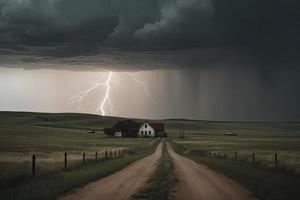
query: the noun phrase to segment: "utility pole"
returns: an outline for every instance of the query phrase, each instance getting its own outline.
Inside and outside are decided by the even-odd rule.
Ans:
[[[185,131],[183,127],[182,130],[180,133],[180,138],[185,138]]]

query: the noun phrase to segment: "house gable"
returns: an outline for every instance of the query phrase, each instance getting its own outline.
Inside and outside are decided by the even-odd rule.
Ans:
[[[146,122],[141,125],[139,130],[138,132],[138,136],[141,137],[165,137],[165,128],[163,123],[150,123]]]
[[[147,122],[146,122],[142,124],[138,132],[138,136],[141,137],[155,137],[155,131],[151,125]]]

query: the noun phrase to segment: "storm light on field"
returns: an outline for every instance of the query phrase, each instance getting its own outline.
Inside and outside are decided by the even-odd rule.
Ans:
[[[278,73],[269,74],[269,80],[260,77],[261,71],[254,69],[241,69],[234,67],[221,68],[193,69],[188,70],[176,69],[158,69],[135,71],[104,70],[100,71],[75,71],[42,69],[38,70],[9,69],[5,68],[0,69],[1,92],[0,97],[1,101],[0,110],[48,112],[78,112],[109,116],[116,116],[138,118],[150,118],[154,119],[165,118],[182,118],[215,120],[270,121],[281,121],[297,119],[298,107],[294,106],[299,98],[297,94],[297,70],[294,74],[289,70],[282,70]],[[271,82],[276,83],[276,88],[265,83]],[[288,76],[290,80],[286,82]],[[280,111],[280,115],[275,114]]]

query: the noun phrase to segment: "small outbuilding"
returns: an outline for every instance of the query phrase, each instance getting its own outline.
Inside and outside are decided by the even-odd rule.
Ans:
[[[121,131],[116,131],[115,133],[114,131],[113,137],[119,137],[119,138],[123,137],[123,135]]]
[[[95,133],[95,131],[93,130],[88,130],[87,133]]]
[[[228,133],[224,133],[224,136],[237,136],[237,134],[230,132],[226,132]]]

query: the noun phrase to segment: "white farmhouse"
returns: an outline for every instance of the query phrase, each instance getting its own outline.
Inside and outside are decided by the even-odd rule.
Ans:
[[[138,132],[138,137],[155,137],[155,131],[148,122],[144,122],[146,123],[142,124]]]
[[[167,136],[165,132],[164,124],[162,123],[152,123],[144,122],[140,127],[138,133],[138,137],[165,137]]]

